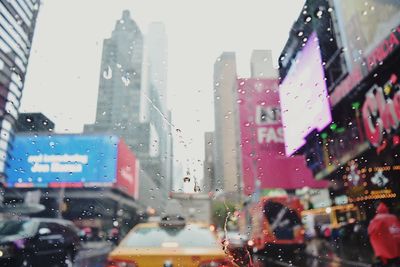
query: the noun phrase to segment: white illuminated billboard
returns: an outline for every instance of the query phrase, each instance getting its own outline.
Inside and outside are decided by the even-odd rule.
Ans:
[[[280,96],[285,142],[285,151],[287,156],[291,155],[304,145],[306,136],[315,129],[319,131],[323,130],[332,120],[326,85],[324,78],[325,78],[319,46],[318,39],[315,33],[312,33],[303,48],[298,54],[287,75],[280,86]]]

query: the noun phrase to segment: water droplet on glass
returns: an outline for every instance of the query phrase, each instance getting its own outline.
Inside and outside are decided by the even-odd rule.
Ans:
[[[125,86],[128,86],[130,84],[130,80],[129,77],[122,76],[121,78],[123,83],[124,83]]]
[[[109,65],[106,71],[105,69],[103,72],[103,76],[105,80],[106,79],[108,80],[112,78],[112,70]]]

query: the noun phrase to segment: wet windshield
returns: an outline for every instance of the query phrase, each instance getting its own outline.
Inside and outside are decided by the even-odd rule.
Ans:
[[[400,0],[168,0],[0,0],[0,266],[53,267],[141,267],[280,266],[307,267],[400,266],[400,23]],[[30,233],[37,222],[35,238],[25,238],[19,234]],[[173,255],[156,255],[157,249],[173,251]]]

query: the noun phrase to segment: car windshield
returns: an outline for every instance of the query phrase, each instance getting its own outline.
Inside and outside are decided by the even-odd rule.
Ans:
[[[107,264],[108,255],[135,229],[123,243],[132,247],[215,247],[214,237],[206,229],[213,231],[227,254],[248,259],[239,265],[258,265],[257,255],[263,252],[276,263],[297,266],[321,266],[315,255],[324,255],[324,262],[368,266],[381,257],[380,247],[397,248],[383,253],[390,259],[399,257],[397,236],[389,241],[367,227],[388,213],[396,224],[400,214],[400,0],[14,0],[0,0],[0,218],[14,220],[31,218],[48,223],[41,231],[40,239],[75,233],[63,222],[68,221],[76,226],[81,240],[74,265],[104,267],[133,264],[127,263]],[[188,222],[207,226],[178,229],[135,227],[180,215]],[[5,235],[27,231],[21,222],[2,226]],[[92,249],[104,254],[102,259],[86,259]],[[383,224],[386,231],[400,233],[400,227]],[[244,247],[241,253],[227,251]],[[295,262],[298,257],[311,262]],[[134,262],[138,266],[150,266],[146,263]]]
[[[34,234],[37,225],[35,222],[31,221],[0,221],[0,236],[9,236],[14,235],[29,236],[33,234]]]
[[[129,234],[125,240],[121,245],[122,247],[149,248],[218,248],[217,240],[213,233],[208,228],[196,226],[187,226],[183,228],[171,228],[149,227],[141,227]]]

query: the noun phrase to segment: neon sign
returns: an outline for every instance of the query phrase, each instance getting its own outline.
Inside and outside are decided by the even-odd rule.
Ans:
[[[399,173],[399,165],[388,165],[366,166],[359,166],[365,163],[359,159],[353,159],[347,163],[344,173],[342,174],[343,184],[350,202],[363,201],[371,199],[379,199],[396,197],[396,186],[394,182],[395,177],[398,177]]]
[[[375,85],[370,89],[366,95],[366,98],[362,108],[363,123],[365,130],[366,136],[372,145],[376,147],[386,143],[383,139],[384,133],[389,134],[399,128],[400,114],[400,92],[397,76],[393,74],[388,82],[382,87]],[[393,143],[396,143],[393,138]]]
[[[388,55],[392,53],[395,49],[397,47],[400,45],[400,26],[397,27],[397,28],[393,30],[391,34],[384,40],[382,42],[367,58],[369,71],[370,70],[385,59]]]

